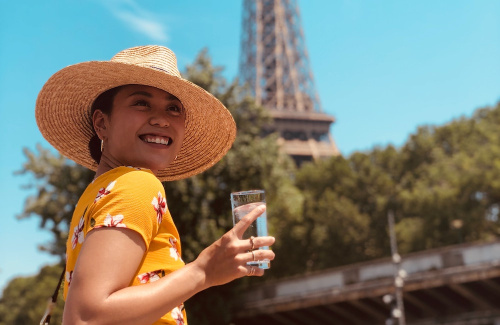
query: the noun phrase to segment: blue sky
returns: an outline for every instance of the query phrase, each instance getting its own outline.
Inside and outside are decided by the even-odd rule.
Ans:
[[[331,131],[340,150],[345,155],[389,144],[401,146],[420,124],[441,125],[461,116],[470,116],[476,108],[495,105],[500,99],[500,0],[443,0],[439,1],[299,0],[303,28],[317,90],[325,111],[335,116],[337,120]],[[19,221],[14,217],[21,212],[28,192],[20,187],[29,182],[29,177],[13,175],[25,160],[22,151],[23,146],[34,150],[36,144],[49,147],[38,131],[34,116],[34,107],[37,94],[46,80],[59,69],[78,62],[94,60],[108,60],[120,50],[137,45],[158,44],[171,48],[177,55],[180,69],[191,63],[202,48],[207,47],[214,63],[225,67],[224,75],[230,80],[237,76],[241,22],[242,0],[200,1],[140,0],[50,0],[42,1],[28,0],[24,1],[3,1],[0,16],[0,133],[3,146],[0,164],[0,189],[3,214],[0,226],[0,290],[14,276],[35,274],[42,265],[55,261],[50,256],[37,250],[37,246],[51,238],[48,233],[38,229],[38,220],[34,218]]]

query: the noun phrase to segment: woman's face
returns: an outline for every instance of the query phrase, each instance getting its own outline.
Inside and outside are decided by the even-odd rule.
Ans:
[[[167,167],[175,158],[179,152],[184,138],[185,126],[185,111],[179,99],[167,92],[153,87],[141,85],[125,85],[115,95],[110,116],[102,113],[102,120],[94,121],[98,127],[104,126],[103,134],[104,142],[103,158],[115,165],[120,165],[147,168],[155,173],[159,170]]]

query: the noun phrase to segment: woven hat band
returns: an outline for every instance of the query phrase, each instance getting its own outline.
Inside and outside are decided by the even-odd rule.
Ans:
[[[177,62],[175,54],[170,49],[159,46],[142,46],[128,49],[120,52],[113,57],[111,61],[134,65],[158,70],[180,78],[181,76],[177,66]]]

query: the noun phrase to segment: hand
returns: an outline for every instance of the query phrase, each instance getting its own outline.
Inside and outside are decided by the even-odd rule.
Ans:
[[[259,250],[258,248],[264,246],[270,246],[275,242],[275,238],[270,236],[260,237],[253,238],[253,254],[250,250],[252,249],[252,241],[249,239],[242,239],[243,234],[248,227],[264,212],[266,207],[262,205],[257,207],[240,220],[233,228],[214,243],[203,251],[193,263],[196,264],[205,275],[205,287],[220,285],[227,283],[233,280],[247,275],[260,276],[264,275],[264,270],[253,266],[246,266],[247,262],[253,261],[255,256],[255,260],[264,260],[262,259],[274,260],[275,254],[270,250]]]

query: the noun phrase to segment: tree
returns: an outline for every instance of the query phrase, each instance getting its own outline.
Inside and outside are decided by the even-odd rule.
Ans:
[[[412,165],[401,180],[399,198],[401,205],[401,212],[405,220],[403,224],[396,226],[401,234],[405,234],[403,245],[407,250],[412,251],[464,242],[496,238],[499,234],[498,208],[500,203],[500,135],[497,129],[500,122],[500,103],[495,107],[478,109],[471,118],[460,118],[440,127],[422,127],[410,139],[400,152],[406,165]],[[404,231],[404,224],[411,224],[424,236],[408,236]]]
[[[56,265],[43,267],[37,275],[29,277],[19,277],[12,280],[3,291],[2,299],[0,297],[0,325],[14,325],[37,324],[39,323],[45,311],[49,297],[51,297],[57,285],[62,269],[62,265]],[[52,324],[61,324],[62,320],[63,300],[59,299],[57,305],[52,314],[51,321]],[[62,296],[62,288],[60,294]]]
[[[385,255],[389,246],[389,241],[386,234],[387,220],[386,214],[388,201],[396,188],[398,171],[397,150],[391,146],[384,149],[376,148],[370,153],[355,153],[348,158],[340,157],[333,157],[325,161],[319,161],[304,165],[297,174],[296,181],[297,186],[303,193],[306,198],[304,208],[303,221],[297,224],[293,230],[302,233],[303,241],[301,246],[311,251],[302,253],[309,256],[306,271],[312,271],[380,257]]]
[[[40,218],[40,228],[50,230],[53,235],[53,241],[40,247],[41,250],[59,256],[63,261],[65,253],[65,246],[68,235],[68,230],[74,208],[79,198],[94,176],[93,172],[68,160],[59,154],[53,154],[50,150],[37,145],[38,154],[24,147],[24,153],[27,159],[22,168],[18,173],[21,174],[31,174],[35,179],[25,187],[28,189],[36,188],[36,194],[31,195],[27,198],[24,206],[24,211],[17,217],[21,219],[35,216]]]
[[[355,152],[348,158],[337,157],[304,165],[296,174],[296,184],[305,197],[303,219],[291,227],[288,236],[299,243],[301,237],[300,254],[308,256],[306,271],[318,269],[386,256],[390,254],[387,226],[387,213],[389,209],[396,211],[397,222],[396,229],[401,253],[405,253],[459,243],[497,238],[500,233],[500,134],[497,130],[500,119],[500,103],[494,107],[478,109],[471,118],[460,118],[441,126],[421,126],[400,149],[390,146],[384,148],[378,147],[366,152]],[[355,231],[336,231],[335,227]],[[322,250],[328,251],[330,255],[321,255]]]

